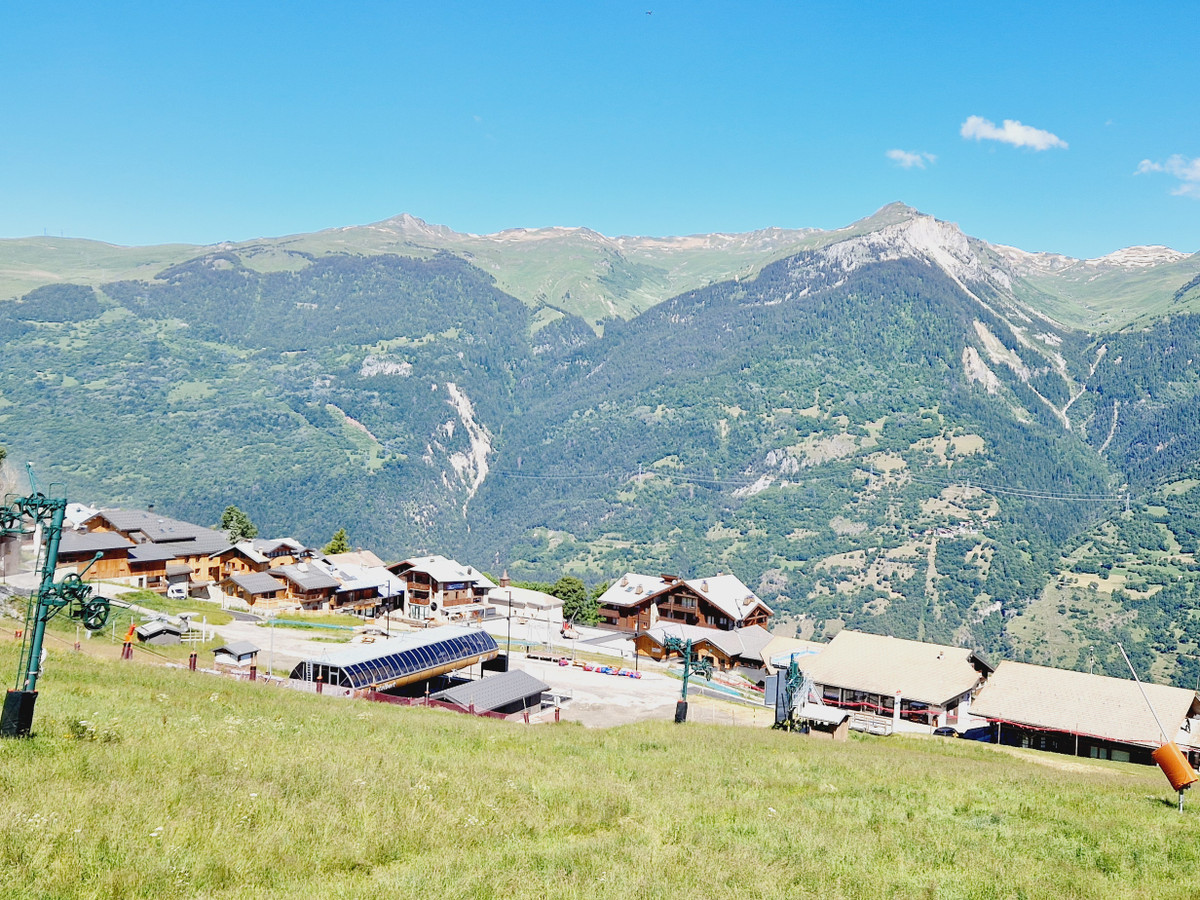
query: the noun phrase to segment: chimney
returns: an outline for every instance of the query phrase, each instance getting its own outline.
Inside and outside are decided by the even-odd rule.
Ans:
[[[509,587],[511,583],[511,580],[508,573],[506,569],[505,569],[500,579],[499,584],[500,587],[505,588]]]

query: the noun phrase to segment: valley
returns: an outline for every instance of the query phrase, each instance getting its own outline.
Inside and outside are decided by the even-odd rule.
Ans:
[[[0,443],[82,501],[157,508],[184,519],[207,523],[235,503],[269,531],[316,543],[341,524],[355,542],[397,555],[442,552],[533,580],[574,573],[593,585],[626,571],[733,572],[809,635],[852,628],[986,648],[1012,658],[1120,674],[1119,637],[1158,678],[1188,684],[1200,675],[1200,649],[1189,631],[1200,602],[1197,396],[1200,392],[1200,256],[1143,247],[1088,262],[994,246],[896,203],[844,229],[660,238],[609,238],[578,228],[463,235],[404,216],[367,226],[213,247],[116,248],[45,238],[0,243],[0,332],[7,348],[0,372]]]

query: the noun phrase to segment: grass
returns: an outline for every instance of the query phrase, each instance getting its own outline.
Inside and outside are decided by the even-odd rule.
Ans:
[[[1117,764],[1046,766],[1066,758],[1004,751],[970,743],[893,737],[834,744],[763,730],[658,722],[594,731],[568,724],[530,727],[445,713],[324,698],[133,662],[107,662],[52,648],[37,707],[33,739],[0,741],[0,897],[17,898],[579,897],[1066,897],[1185,896],[1200,867],[1200,809],[1175,814],[1166,782],[1155,769]],[[0,646],[0,668],[15,661],[13,645]]]

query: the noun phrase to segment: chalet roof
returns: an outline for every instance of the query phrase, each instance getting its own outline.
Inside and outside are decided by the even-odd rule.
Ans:
[[[133,543],[120,534],[113,532],[100,532],[92,533],[69,531],[64,530],[61,537],[59,547],[59,554],[93,554],[97,552],[110,552],[116,550],[127,550],[134,547]]]
[[[530,705],[536,707],[542,692],[550,689],[548,685],[523,670],[514,670],[456,686],[433,695],[432,699],[453,703],[464,709],[474,706],[477,711],[489,712],[515,702],[537,697]]]
[[[404,583],[384,567],[372,567],[346,564],[335,567],[333,571],[334,576],[340,580],[339,593],[375,588],[381,596],[400,596],[404,591]]]
[[[75,501],[67,504],[65,512],[65,520],[73,526],[79,526],[95,515],[99,510]]]
[[[469,566],[465,566],[455,561],[439,555],[408,559],[390,568],[398,574],[401,572],[416,571],[426,574],[439,584],[462,582],[474,584],[479,587],[489,589],[497,587],[483,573]]]
[[[277,567],[271,571],[275,574],[282,576],[302,590],[307,591],[340,587],[340,582],[329,574],[309,564],[297,564]]]
[[[291,551],[298,553],[306,549],[303,544],[291,538],[281,538],[277,539],[255,539],[250,542],[255,550],[263,554],[269,554],[281,550]]]
[[[346,564],[362,566],[377,567],[383,566],[384,562],[372,551],[360,549],[343,553],[325,555],[327,560],[335,565],[341,565]]]
[[[191,575],[193,570],[192,570],[191,566],[185,563],[168,563],[166,570],[167,575]]]
[[[1161,733],[1135,681],[1009,661],[1003,661],[972,703],[972,715],[1044,729],[1082,734],[1114,741],[1158,747],[1162,742]],[[1174,740],[1182,724],[1192,710],[1200,705],[1195,691],[1143,682],[1143,687],[1170,740]],[[1190,736],[1190,741],[1200,745],[1200,734]]]
[[[651,576],[630,572],[611,585],[597,600],[601,606],[617,606],[624,607],[635,606],[666,587],[668,582],[660,576]]]
[[[267,573],[239,573],[231,576],[231,580],[234,584],[253,595],[271,593],[285,590],[286,585]]]
[[[692,641],[694,647],[703,642],[707,642],[729,657],[742,659],[754,663],[761,663],[763,659],[762,651],[774,639],[768,630],[756,625],[729,631],[679,623],[667,623],[662,622],[643,633],[662,646],[667,636]]]
[[[889,696],[899,691],[904,699],[941,705],[973,689],[983,678],[973,663],[975,655],[972,650],[847,630],[843,630],[816,656],[801,661],[801,667],[818,684]]]
[[[758,606],[762,606],[769,615],[774,611],[753,593],[748,587],[732,574],[720,574],[704,578],[693,579],[682,582],[694,592],[705,599],[735,622],[744,619]],[[599,604],[626,607],[639,605],[649,598],[669,590],[680,582],[676,579],[643,575],[631,572],[609,587],[599,599]]]
[[[137,545],[131,548],[128,553],[128,557],[131,561],[140,562],[163,562],[176,559],[176,551],[171,544],[161,544],[147,543]]]
[[[736,621],[744,619],[758,606],[763,607],[769,615],[774,611],[755,595],[748,587],[732,574],[726,574],[704,578],[688,580],[686,584]]]
[[[85,521],[85,525],[98,518],[103,520],[110,528],[127,533],[141,531],[148,540],[156,543],[198,539],[202,537],[217,536],[225,543],[229,543],[219,533],[207,528],[147,511],[116,509],[102,509],[94,516]]]
[[[562,607],[562,600],[544,592],[531,589],[515,587],[497,587],[490,590],[487,598],[489,603],[500,606],[509,606],[511,597],[511,608],[556,609]]]

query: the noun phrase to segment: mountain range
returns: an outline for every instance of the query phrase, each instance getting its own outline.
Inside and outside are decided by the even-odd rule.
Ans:
[[[1163,681],[1200,676],[1200,647],[1190,635],[1200,582],[1200,432],[1195,411],[1200,390],[1200,255],[1144,246],[1088,261],[994,245],[898,203],[846,228],[670,238],[606,237],[585,229],[550,228],[465,236],[406,215],[368,226],[207,247],[124,248],[58,237],[0,242],[0,331],[7,350],[0,372],[0,442],[67,487],[73,499],[155,508],[208,524],[233,502],[267,531],[319,543],[343,525],[355,542],[394,556],[437,551],[534,579],[574,573],[594,583],[637,569],[692,575],[726,569],[742,577],[803,635],[829,633],[842,626],[979,646],[1013,658],[1118,672],[1117,638],[1134,650],[1134,663]]]

